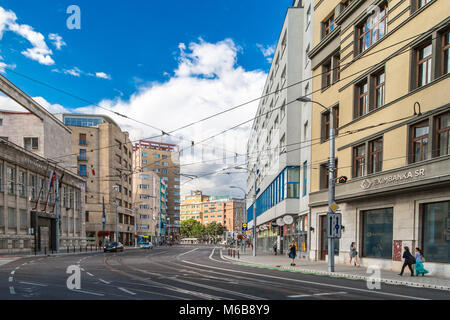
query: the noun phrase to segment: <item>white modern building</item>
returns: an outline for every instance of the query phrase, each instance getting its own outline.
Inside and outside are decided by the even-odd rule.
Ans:
[[[255,177],[257,198],[256,206],[257,215],[256,222],[258,238],[256,245],[258,250],[268,251],[272,249],[274,242],[278,240],[279,248],[287,249],[291,240],[296,241],[300,255],[306,257],[308,248],[307,230],[309,209],[308,205],[310,156],[311,118],[310,105],[297,101],[298,98],[312,92],[310,77],[311,73],[311,63],[305,58],[308,45],[312,45],[312,20],[313,1],[306,1],[308,7],[304,6],[301,0],[297,0],[287,10],[268,76],[252,128],[247,146],[248,167],[247,188],[247,198],[252,199],[255,192]],[[247,205],[247,215],[249,231],[253,229],[253,205],[251,200]],[[276,225],[276,219],[291,215],[293,223],[280,227]]]

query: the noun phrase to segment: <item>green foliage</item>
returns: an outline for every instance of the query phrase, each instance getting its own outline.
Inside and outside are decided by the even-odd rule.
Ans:
[[[182,237],[184,238],[188,237],[189,238],[202,238],[204,234],[205,230],[205,226],[201,225],[201,223],[194,219],[190,219],[181,222],[181,226],[180,231]]]

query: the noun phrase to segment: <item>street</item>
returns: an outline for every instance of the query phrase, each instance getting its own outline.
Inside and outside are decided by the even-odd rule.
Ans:
[[[165,300],[308,300],[351,300],[355,299],[374,300],[401,300],[450,299],[449,291],[381,284],[381,290],[369,290],[365,281],[325,277],[261,268],[233,264],[221,258],[221,247],[209,246],[182,246],[157,247],[152,250],[128,249],[119,253],[92,253],[78,255],[38,256],[25,257],[4,265],[0,267],[0,299],[15,300]],[[67,280],[71,274],[66,273],[68,267],[78,265],[81,271],[80,289],[68,289]]]

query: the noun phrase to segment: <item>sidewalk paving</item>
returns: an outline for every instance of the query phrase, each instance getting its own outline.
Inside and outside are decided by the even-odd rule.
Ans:
[[[369,280],[374,272],[367,272],[367,268],[363,266],[355,267],[349,265],[335,264],[335,272],[328,272],[328,262],[322,261],[309,261],[305,259],[295,258],[296,266],[290,266],[290,258],[285,254],[281,255],[259,254],[253,258],[251,248],[245,252],[240,252],[240,257],[237,256],[233,257],[228,256],[228,249],[224,248],[222,254],[224,258],[237,263],[247,265],[263,267],[274,269],[290,271],[316,275],[338,277],[357,280]],[[381,269],[380,272],[381,277],[380,282],[390,284],[411,286],[444,290],[450,291],[450,278],[434,277],[431,273],[424,276],[417,276],[411,277],[408,267],[406,268],[403,276],[399,276],[397,272],[391,270]]]

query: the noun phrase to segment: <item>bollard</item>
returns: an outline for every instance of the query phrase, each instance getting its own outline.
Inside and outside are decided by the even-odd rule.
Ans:
[[[240,259],[240,254],[238,249],[237,253],[238,251],[238,259]]]
[[[45,247],[44,249],[44,253],[46,256],[47,252],[47,247]]]
[[[69,246],[66,246],[67,252],[68,254],[69,252]]]

